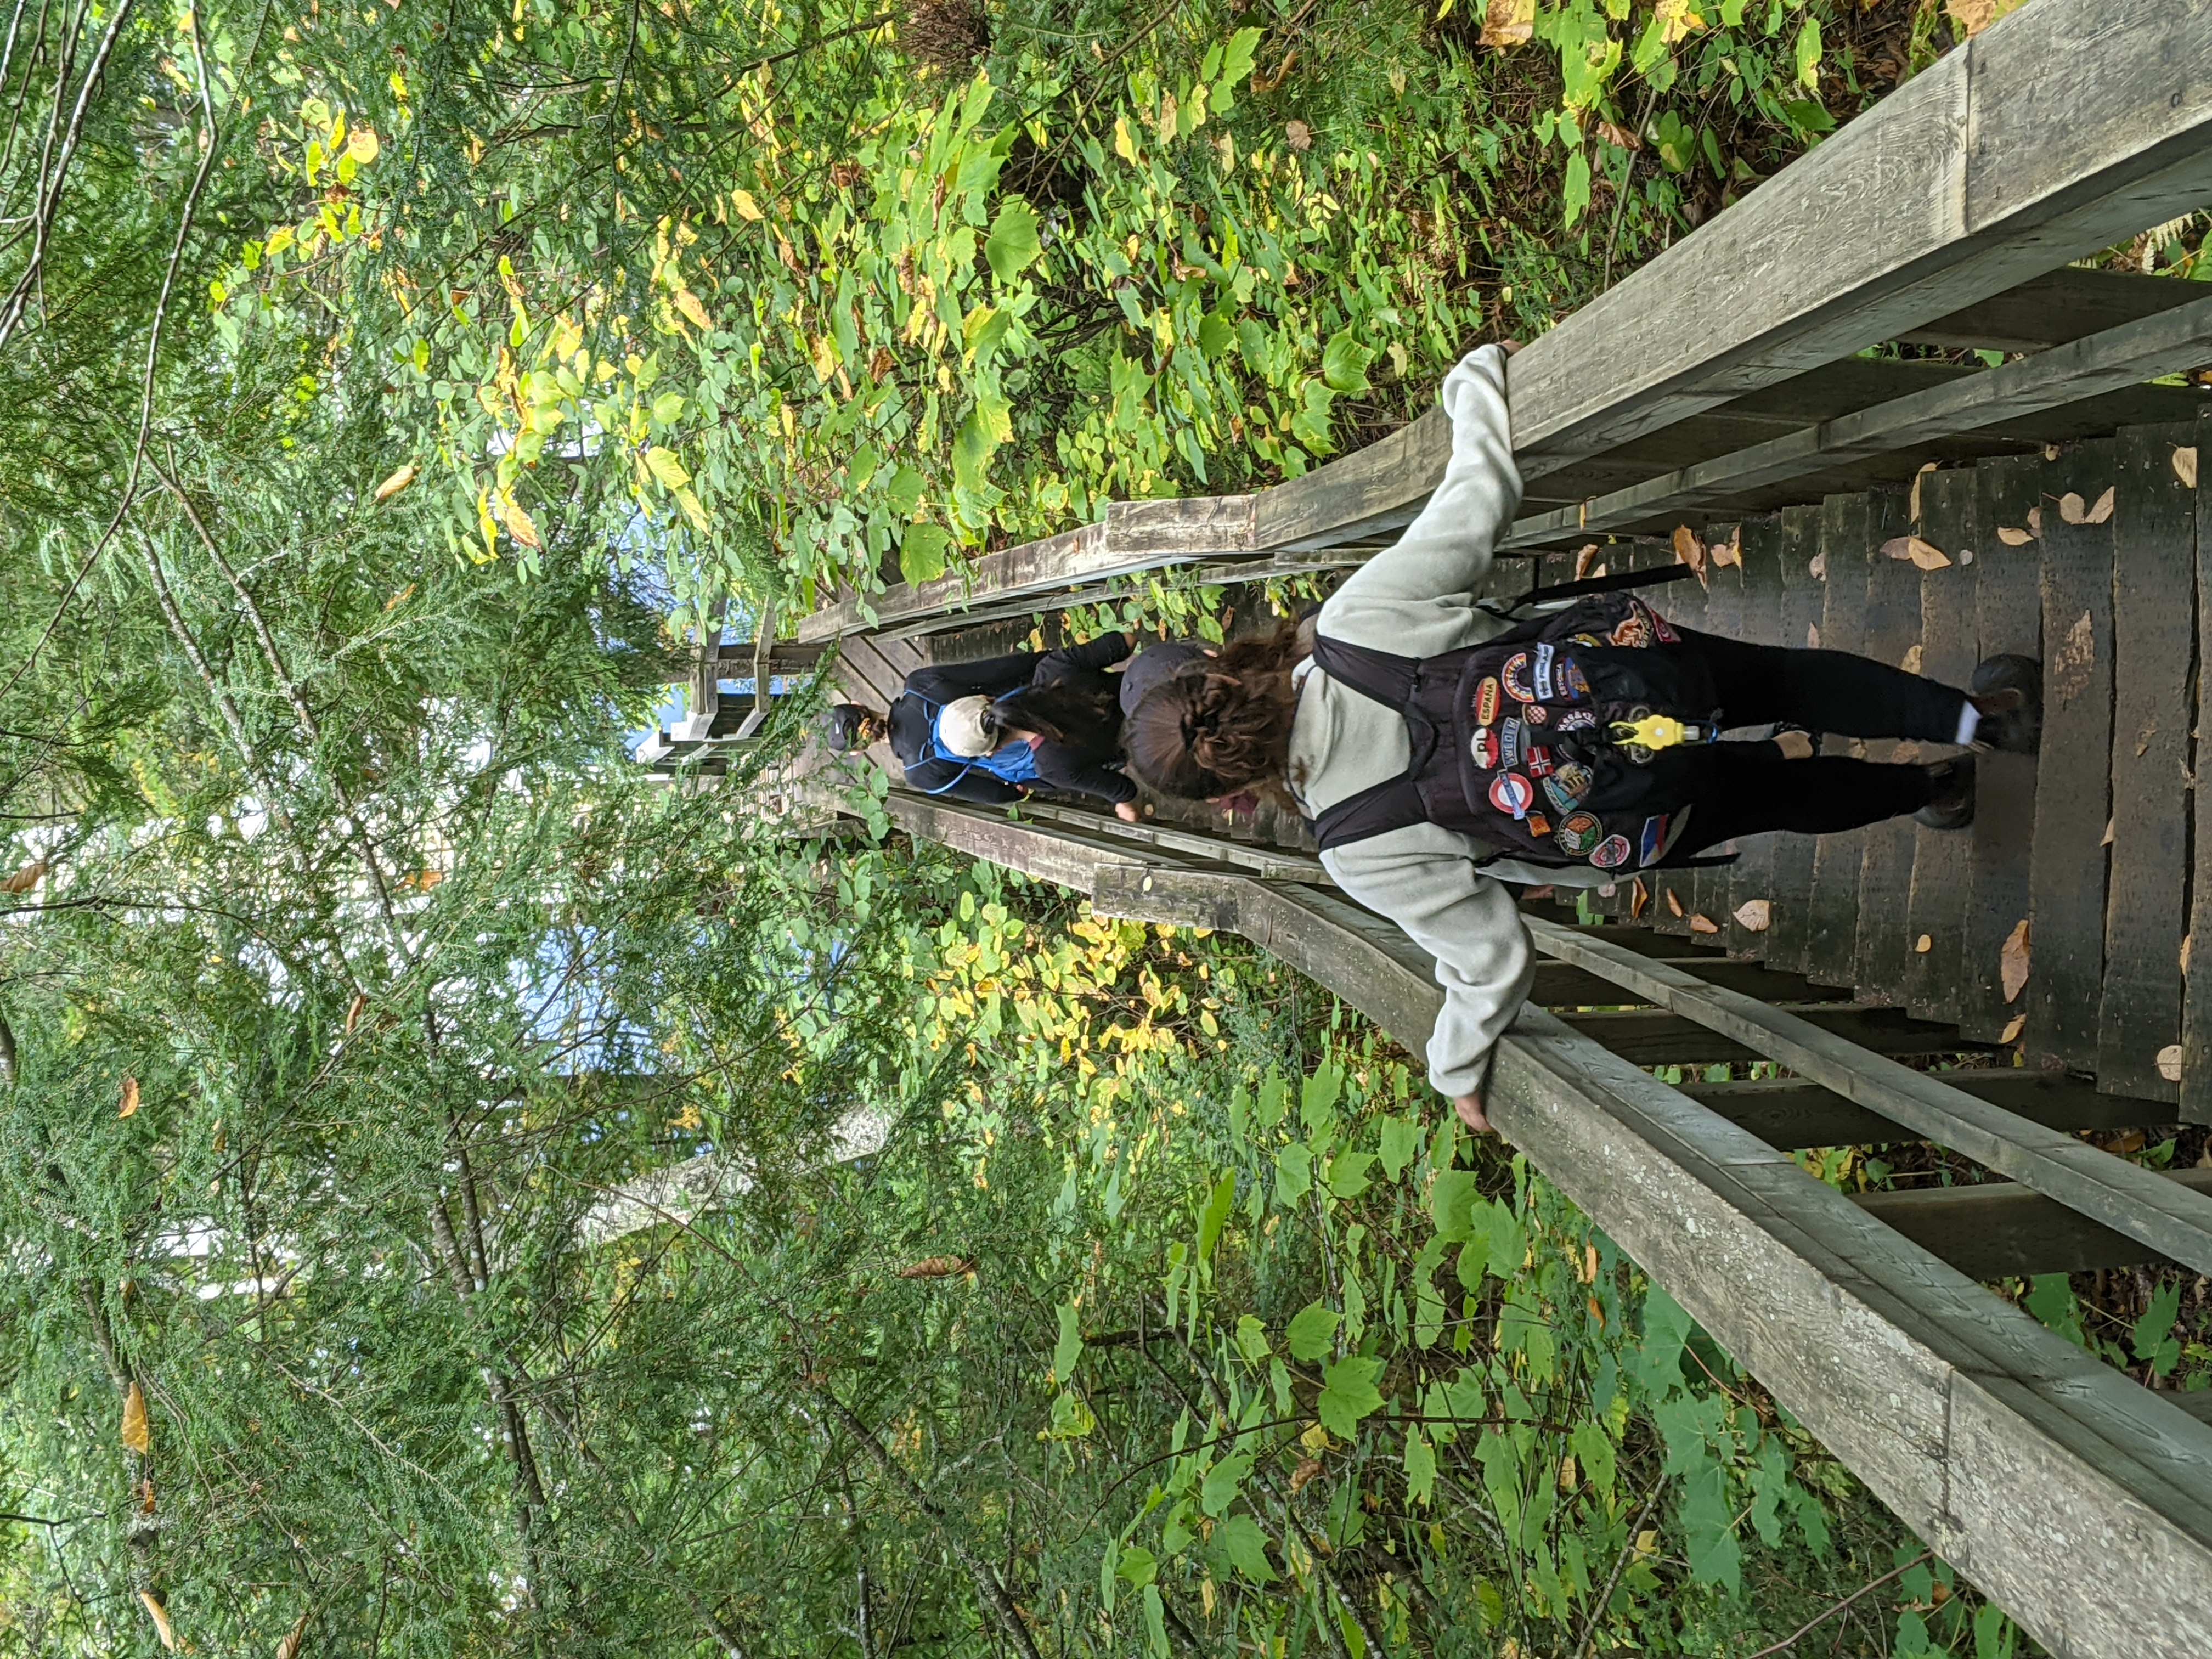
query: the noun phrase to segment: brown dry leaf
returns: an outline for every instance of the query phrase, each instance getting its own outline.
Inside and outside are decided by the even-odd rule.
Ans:
[[[522,507],[509,496],[500,502],[501,518],[509,533],[518,544],[534,550],[542,547],[540,534],[534,522]]]
[[[280,1642],[276,1650],[275,1659],[297,1659],[310,1615],[309,1612],[303,1612],[290,1631]]]
[[[2027,545],[2035,538],[2027,528],[1999,526],[1996,532],[1999,540],[2007,546],[2016,547]]]
[[[1881,550],[1886,556],[1896,560],[1908,560],[1922,571],[1930,571],[1949,567],[1953,562],[1948,556],[1917,535],[1893,538],[1883,544]]]
[[[1706,546],[1687,526],[1680,526],[1674,533],[1672,540],[1677,562],[1690,568],[1698,577],[1702,586],[1710,586],[1706,572]]]
[[[143,1394],[135,1379],[129,1386],[124,1402],[119,1433],[120,1443],[128,1449],[142,1456],[150,1454],[150,1429]]]
[[[2183,1071],[2183,1046],[2178,1042],[2163,1047],[2155,1056],[2155,1065],[2160,1077],[2166,1081],[2178,1083],[2181,1080]]]
[[[350,1002],[343,1024],[343,1035],[349,1036],[355,1030],[361,1015],[368,1007],[368,1000],[366,993],[357,993]]]
[[[2031,508],[2027,516],[2027,526],[2032,538],[2039,538],[2042,533],[2042,513],[2039,506]]]
[[[1718,925],[1702,914],[1695,914],[1689,917],[1689,928],[1694,933],[1710,935],[1717,933],[1720,930]]]
[[[1939,463],[1931,461],[1923,465],[1915,475],[1911,489],[1909,501],[1909,520],[1917,525],[1922,515],[1922,483],[1927,474],[1937,470]]]
[[[1290,149],[1301,153],[1310,149],[1312,143],[1311,128],[1301,119],[1294,118],[1286,123],[1285,130],[1285,140]]]
[[[141,1589],[137,1592],[138,1597],[154,1622],[158,1638],[166,1650],[174,1651],[178,1645],[176,1636],[167,1610],[159,1597],[150,1590]]]
[[[1916,675],[1921,674],[1923,658],[1923,646],[1918,642],[1908,647],[1901,661],[1901,666],[1904,672]]]
[[[1678,894],[1670,888],[1665,896],[1668,907],[1672,915],[1678,918],[1682,917],[1685,914],[1684,907]]]
[[[1813,738],[1807,733],[1800,731],[1785,730],[1778,733],[1771,740],[1787,760],[1802,760],[1812,758],[1816,752]]]
[[[1631,893],[1631,908],[1632,920],[1639,920],[1650,902],[1650,890],[1646,883],[1639,877],[1632,880]]]
[[[1916,954],[1927,954],[1932,951],[1933,945],[1932,935],[1923,933],[1916,940],[1913,948]]]
[[[1293,1472],[1289,1483],[1291,1494],[1295,1496],[1322,1473],[1322,1466],[1317,1459],[1309,1457],[1302,1460]]]
[[[394,471],[378,485],[373,495],[374,501],[381,503],[407,488],[419,475],[420,470],[417,465],[410,461]]]
[[[2185,933],[2179,949],[2179,969],[2185,976],[2188,974],[2190,966],[2191,939],[2192,935]]]
[[[1735,921],[1747,932],[1762,933],[1769,929],[1771,917],[1771,904],[1769,899],[1759,898],[1747,901],[1734,912]]]
[[[1896,764],[1914,764],[1920,761],[1922,755],[1921,745],[1916,741],[1905,740],[1896,743],[1891,752],[1889,763]]]
[[[1595,131],[1597,136],[1606,143],[1626,150],[1640,151],[1643,148],[1642,140],[1632,132],[1610,121],[1601,120],[1596,124]]]
[[[1586,544],[1576,552],[1573,568],[1573,579],[1578,580],[1583,580],[1588,573],[1592,562],[1599,550],[1599,544],[1594,543]]]
[[[899,1272],[896,1276],[903,1279],[933,1279],[957,1276],[974,1270],[975,1265],[974,1258],[949,1255],[935,1255],[921,1260]]]
[[[2086,611],[2071,628],[2050,664],[2050,683],[2060,702],[2069,702],[2086,687],[2095,662],[2095,632],[2090,614]]]
[[[40,859],[29,863],[0,882],[0,892],[18,895],[31,890],[44,876],[48,867],[46,860]]]
[[[125,1076],[121,1087],[118,1118],[128,1118],[135,1115],[140,1105],[141,1092],[139,1082],[134,1076]]]
[[[2171,462],[2174,474],[2185,488],[2195,489],[2198,482],[2198,451],[2195,446],[2175,447],[2172,453]]]
[[[1534,0],[1489,0],[1480,36],[1480,45],[1504,49],[1528,42],[1533,37]]]
[[[2083,497],[2076,492],[2068,492],[2061,497],[2059,503],[2060,516],[2064,522],[2073,525],[2081,525],[2087,521],[2088,509]]]
[[[2108,847],[2113,844],[2115,837],[2115,818],[2109,817],[2100,843],[2100,847]]]
[[[1826,573],[1825,553],[1816,556],[1808,562],[1808,574],[1816,580],[1825,580]]]
[[[2031,960],[2030,923],[2023,918],[2009,933],[2000,949],[2001,984],[2005,1002],[2008,1004],[2017,1000],[2028,980]]]
[[[2109,486],[2087,511],[2086,522],[2091,525],[2100,525],[2109,520],[2113,514],[2116,498],[2116,486]]]
[[[2017,9],[2023,0],[1946,0],[1945,9],[1956,25],[1961,38],[1970,38],[1984,30],[1997,19]]]
[[[1821,638],[1818,624],[1808,623],[1807,632],[1807,648],[1815,650],[1821,649]]]
[[[2042,450],[2043,457],[2047,462],[2054,462],[2059,459],[2061,453],[2060,446],[2054,443],[2047,443]]]
[[[1741,569],[1742,566],[1741,529],[1739,526],[1732,529],[1729,538],[1726,543],[1714,543],[1710,550],[1711,563],[1715,568],[1733,567]]]
[[[2004,1028],[2000,1037],[2001,1043],[2008,1044],[2019,1040],[2025,1025],[2026,1017],[2024,1013],[2014,1017]]]

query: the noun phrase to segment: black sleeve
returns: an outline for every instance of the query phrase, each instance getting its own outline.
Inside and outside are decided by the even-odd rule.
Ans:
[[[940,704],[960,697],[976,695],[997,696],[1028,684],[1042,653],[1025,652],[960,663],[936,665],[916,670],[905,678],[905,688]]]
[[[986,805],[1005,805],[1018,801],[1022,797],[1017,788],[980,767],[961,767],[957,762],[939,758],[905,769],[905,782],[911,787],[927,793],[936,792],[939,799],[953,799]]]
[[[1039,779],[1053,787],[1091,795],[1115,804],[1135,800],[1138,793],[1136,784],[1119,772],[1100,763],[1086,763],[1059,744],[1043,744],[1038,746],[1036,756]]]
[[[1116,630],[1099,635],[1086,643],[1060,647],[1045,655],[1034,672],[1038,684],[1047,684],[1077,672],[1100,672],[1127,659],[1132,650],[1126,633]]]

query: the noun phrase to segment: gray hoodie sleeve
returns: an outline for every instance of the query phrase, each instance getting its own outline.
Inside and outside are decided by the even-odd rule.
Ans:
[[[1356,572],[1323,608],[1320,628],[1332,636],[1408,655],[1432,656],[1487,638],[1498,624],[1473,606],[1473,595],[1490,568],[1493,544],[1518,505],[1522,486],[1512,453],[1504,355],[1487,346],[1466,357],[1446,379],[1440,398],[1452,424],[1452,452],[1443,479],[1400,541]],[[1422,823],[1330,850],[1323,860],[1349,896],[1389,917],[1433,957],[1445,1001],[1429,1044],[1430,1081],[1442,1093],[1458,1097],[1481,1088],[1495,1041],[1516,1017],[1533,980],[1534,952],[1509,890],[1476,868],[1477,843],[1438,826]],[[1311,729],[1332,732],[1333,763],[1310,781],[1314,806],[1323,806],[1405,763],[1402,736],[1385,744],[1358,740],[1366,723],[1385,712],[1331,684],[1316,710]]]

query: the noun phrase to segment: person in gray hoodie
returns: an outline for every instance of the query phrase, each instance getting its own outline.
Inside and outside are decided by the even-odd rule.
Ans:
[[[1322,819],[1322,863],[1346,895],[1392,921],[1433,957],[1445,1000],[1428,1046],[1430,1080],[1479,1133],[1490,1129],[1480,1097],[1495,1042],[1513,1020],[1534,980],[1534,950],[1505,881],[1595,887],[1617,879],[1613,868],[1502,856],[1496,842],[1437,822],[1409,820],[1331,846],[1329,809],[1396,788],[1429,762],[1415,755],[1406,712],[1315,665],[1316,635],[1341,659],[1431,659],[1492,640],[1510,625],[1474,603],[1522,493],[1510,439],[1505,352],[1492,345],[1471,353],[1448,375],[1440,397],[1452,423],[1452,451],[1443,481],[1399,542],[1352,574],[1304,630],[1287,625],[1274,639],[1242,641],[1152,687],[1124,726],[1131,770],[1161,793],[1213,799],[1255,787],[1285,787],[1306,817]],[[2035,665],[2003,659],[1994,684],[1967,694],[1848,653],[1755,647],[1662,624],[1658,637],[1709,675],[1727,726],[1784,722],[1796,728],[1757,742],[1693,744],[1613,770],[1641,795],[1623,808],[1645,817],[1642,866],[1674,863],[1741,836],[1781,829],[1821,833],[1915,811],[1940,828],[1972,820],[1972,757],[1919,766],[1812,758],[1804,730],[2033,749],[2040,724]]]

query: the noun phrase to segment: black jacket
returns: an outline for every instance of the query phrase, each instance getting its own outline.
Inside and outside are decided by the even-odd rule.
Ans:
[[[890,741],[910,787],[984,805],[1007,805],[1021,799],[1021,792],[986,770],[945,757],[921,760],[928,742],[932,704],[937,708],[961,697],[981,695],[994,699],[1030,684],[1047,684],[1084,675],[1097,675],[1130,653],[1126,636],[1117,632],[1048,653],[1021,652],[994,658],[920,668],[907,677],[904,694],[889,708]],[[1038,782],[1050,787],[1087,793],[1115,802],[1135,799],[1135,787],[1127,779],[1080,752],[1047,743],[1037,750]]]

